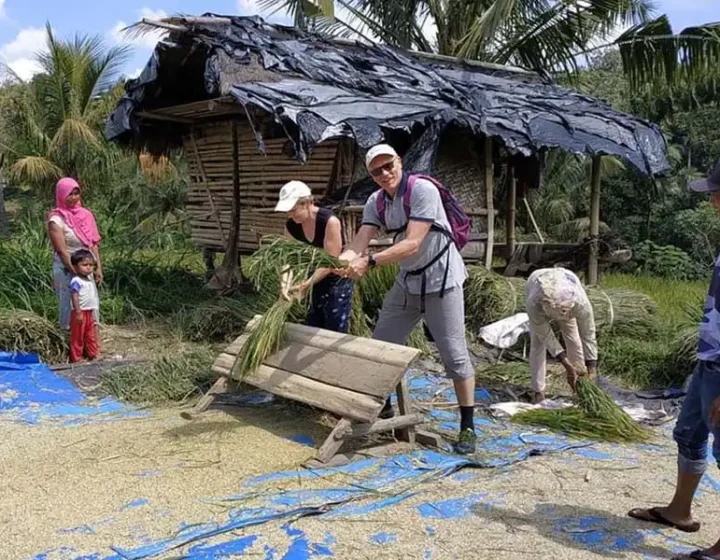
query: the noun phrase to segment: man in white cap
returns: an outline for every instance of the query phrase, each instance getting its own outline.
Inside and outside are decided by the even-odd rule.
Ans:
[[[311,190],[305,183],[298,181],[290,181],[282,187],[275,211],[287,213],[288,217],[285,227],[286,236],[322,249],[336,257],[340,255],[342,247],[341,223],[329,209],[319,207],[315,204]],[[286,285],[293,279],[283,276],[283,295],[289,299],[294,295],[302,296],[312,287],[311,301],[306,320],[306,325],[344,333],[348,332],[353,292],[353,281],[332,274],[331,269],[322,268],[316,270],[310,278],[301,280],[297,285],[290,287]]]
[[[450,237],[451,228],[438,187],[429,180],[404,173],[400,157],[390,145],[380,144],[370,149],[366,156],[366,166],[371,177],[381,188],[370,196],[365,205],[361,227],[340,258],[350,262],[348,273],[354,280],[362,277],[370,268],[398,263],[400,271],[395,284],[386,296],[373,335],[374,339],[403,344],[418,321],[423,318],[437,346],[448,375],[453,381],[461,412],[460,433],[455,448],[456,452],[464,454],[474,453],[476,440],[473,417],[474,401],[474,370],[467,349],[465,334],[463,285],[466,278],[466,269],[460,253]],[[373,255],[366,254],[370,241],[376,237],[381,229],[396,235],[393,246]],[[389,400],[380,416],[387,417],[393,415]],[[411,185],[409,197],[405,194]]]
[[[530,365],[532,385],[534,393],[533,402],[538,403],[545,399],[546,357],[548,352],[565,367],[569,384],[574,389],[578,373],[575,368],[584,364],[590,376],[594,376],[597,368],[597,344],[593,308],[579,279],[572,271],[562,268],[538,269],[528,278],[527,285],[526,310],[530,320],[531,347],[530,352]],[[563,350],[552,329],[551,322],[555,322],[562,333],[567,350]]]
[[[695,494],[707,468],[709,434],[713,434],[712,452],[716,462],[720,467],[720,254],[716,261],[704,309],[704,316],[700,325],[696,367],[691,379],[673,434],[678,450],[677,464],[678,468],[676,487],[672,500],[666,507],[637,508],[630,511],[629,515],[634,518],[690,533],[700,531],[701,525],[692,517],[692,508]],[[709,177],[689,184],[689,189],[695,192],[709,193],[711,206],[720,214],[720,160]],[[710,547],[675,556],[673,560],[687,559],[702,560],[720,560],[720,539]]]

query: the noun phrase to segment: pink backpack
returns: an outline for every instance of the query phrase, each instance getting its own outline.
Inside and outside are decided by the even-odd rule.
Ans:
[[[439,192],[446,215],[451,228],[450,233],[443,229],[433,226],[433,230],[446,232],[459,250],[467,245],[470,235],[472,223],[470,218],[464,211],[454,194],[441,183],[432,177],[419,174],[409,174],[407,184],[403,197],[403,205],[406,217],[409,219],[411,211],[410,204],[412,189],[416,180],[421,179],[428,181],[435,185]],[[385,197],[381,193],[376,199],[376,209],[382,226],[386,228],[385,217]],[[406,226],[397,230],[388,230],[388,233],[396,233],[404,230]]]

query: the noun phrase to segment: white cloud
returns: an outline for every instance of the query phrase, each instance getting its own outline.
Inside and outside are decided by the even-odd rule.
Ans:
[[[240,13],[257,12],[257,0],[237,0],[237,9]]]
[[[156,20],[167,18],[168,14],[163,10],[153,10],[149,8],[145,7],[140,10],[140,18],[144,18]]]
[[[24,28],[18,33],[14,40],[0,47],[0,60],[16,74],[21,78],[25,80],[29,79],[41,70],[39,65],[35,59],[37,53],[46,49],[46,30],[42,28]]]
[[[115,43],[129,45],[149,49],[153,49],[158,41],[162,39],[166,32],[159,30],[155,32],[145,33],[138,36],[128,36],[123,30],[129,25],[123,21],[118,21],[109,33],[111,38]],[[145,18],[154,20],[167,18],[168,14],[163,10],[154,10],[145,6],[138,13],[138,20]]]
[[[5,4],[6,0],[0,0],[0,18],[5,18],[7,14],[6,15]]]

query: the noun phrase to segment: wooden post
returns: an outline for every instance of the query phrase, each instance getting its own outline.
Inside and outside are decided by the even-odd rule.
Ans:
[[[508,187],[506,217],[506,258],[509,262],[515,252],[516,244],[516,196],[517,192],[516,185],[516,181],[512,161],[508,159]]]
[[[595,286],[598,282],[598,271],[599,241],[598,241],[600,217],[600,196],[602,156],[594,156],[592,162],[591,191],[590,228],[590,236],[591,236],[587,275],[587,283]]]
[[[488,213],[487,218],[487,237],[485,261],[485,265],[488,270],[492,267],[494,240],[494,210],[493,161],[493,154],[492,149],[493,145],[491,136],[486,136],[484,148],[484,178],[486,194],[486,205]]]
[[[234,272],[238,265],[238,247],[240,223],[240,181],[239,154],[237,122],[233,120],[232,125],[232,139],[233,179],[230,234],[227,245],[223,266],[229,271]]]
[[[396,388],[398,400],[398,408],[401,416],[410,416],[412,413],[411,409],[409,391],[407,380],[404,376]],[[415,431],[412,425],[399,431],[402,439],[412,444],[415,444]]]

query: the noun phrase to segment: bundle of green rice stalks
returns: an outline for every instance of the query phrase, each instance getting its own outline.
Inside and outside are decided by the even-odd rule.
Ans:
[[[282,348],[284,340],[284,327],[294,302],[279,298],[261,317],[250,334],[233,368],[233,373],[242,378],[246,375],[257,370],[265,359]]]
[[[260,249],[244,264],[243,271],[261,294],[269,293],[274,297],[278,297],[281,274],[285,271],[291,272],[295,281],[299,282],[309,277],[317,268],[343,268],[344,264],[338,259],[330,255],[326,252],[306,243],[276,235],[262,237]]]
[[[645,441],[645,439],[637,440],[630,440],[617,432],[617,428],[612,422],[605,419],[594,418],[578,408],[568,408],[564,409],[539,409],[518,413],[511,418],[515,422],[545,428],[556,432],[560,432],[577,439],[587,439],[603,441],[614,443],[623,443],[635,441]]]
[[[626,413],[595,383],[591,379],[579,378],[576,385],[578,400],[578,408],[569,408],[557,410],[536,409],[520,413],[512,417],[513,421],[537,426],[541,426],[573,436],[612,442],[645,442],[651,437],[650,433]]]
[[[525,304],[525,281],[520,278],[508,278],[492,272],[481,266],[467,266],[468,276],[464,287],[466,324],[469,331],[475,334],[483,326],[523,311]]]
[[[350,320],[349,333],[355,336],[365,337],[368,338],[372,336],[372,323],[363,308],[363,304],[361,292],[356,286],[353,295]]]
[[[193,396],[203,394],[217,378],[211,371],[213,356],[209,351],[199,350],[190,352],[161,356],[149,364],[135,365],[113,369],[102,377],[101,388],[120,400],[145,404],[162,404],[172,402],[183,402]]]
[[[47,319],[28,311],[0,309],[0,350],[14,352],[37,353],[45,363],[55,364],[65,361],[67,354],[67,346],[66,337],[60,328]]]
[[[657,306],[650,297],[642,293],[625,289],[613,289],[587,288],[587,294],[593,308],[597,332],[601,334],[629,335],[638,338],[648,337],[656,334],[659,327],[659,322],[656,316]]]
[[[504,385],[529,385],[531,378],[529,366],[526,362],[514,361],[508,362],[500,362],[493,364],[483,366],[477,369],[476,375],[476,379],[483,384],[490,383],[496,383]]]
[[[262,239],[261,247],[245,267],[245,272],[259,293],[263,304],[271,299],[276,299],[266,311],[250,334],[233,368],[234,373],[241,378],[251,372],[255,371],[267,357],[282,348],[284,327],[287,321],[300,312],[297,308],[303,308],[296,300],[288,301],[280,296],[280,280],[283,273],[290,273],[294,282],[307,278],[318,268],[342,268],[343,264],[336,258],[321,250],[310,245],[280,236],[269,236]]]
[[[368,317],[372,319],[373,321],[377,319],[386,295],[393,286],[396,280],[399,270],[396,265],[391,265],[370,269],[356,284],[355,290],[360,294],[363,309]]]

